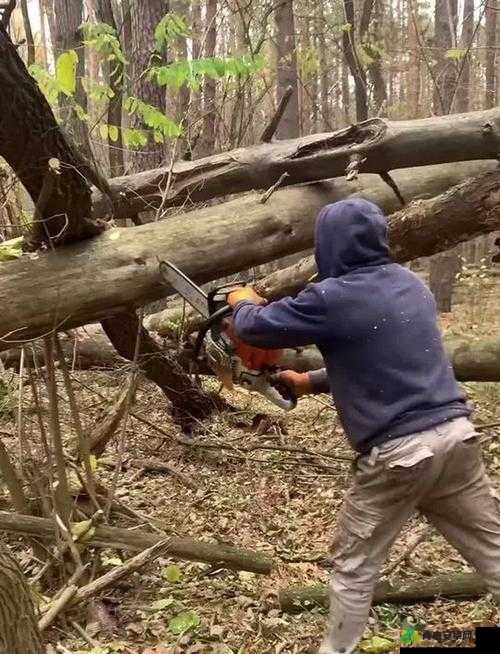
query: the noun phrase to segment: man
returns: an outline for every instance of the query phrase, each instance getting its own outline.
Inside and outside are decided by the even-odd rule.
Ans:
[[[324,357],[326,370],[301,374],[285,370],[280,377],[300,395],[331,390],[338,414],[351,445],[359,454],[353,484],[337,517],[333,543],[330,624],[319,654],[353,654],[366,626],[376,579],[390,547],[408,518],[419,509],[480,573],[496,599],[500,601],[500,514],[498,501],[482,464],[478,438],[468,418],[470,412],[446,356],[437,322],[435,302],[428,288],[410,271],[390,260],[385,217],[376,205],[361,199],[350,199],[324,207],[316,220],[315,253],[320,282],[310,285],[295,298],[285,298],[267,305],[251,288],[238,289],[230,294],[229,301],[234,307],[234,328],[241,340],[265,348],[295,347],[315,343]]]

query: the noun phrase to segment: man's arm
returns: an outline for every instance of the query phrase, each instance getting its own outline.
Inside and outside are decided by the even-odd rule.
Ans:
[[[321,342],[331,336],[331,325],[328,319],[326,307],[321,291],[317,285],[310,285],[295,298],[287,297],[267,305],[257,304],[255,298],[249,298],[238,290],[230,294],[229,301],[234,307],[233,320],[233,325],[238,337],[245,342],[256,347],[269,348],[297,347]]]
[[[317,370],[303,373],[299,373],[292,370],[284,370],[278,373],[277,378],[289,387],[297,398],[306,395],[312,395],[330,392],[330,385],[328,376],[325,368]]]

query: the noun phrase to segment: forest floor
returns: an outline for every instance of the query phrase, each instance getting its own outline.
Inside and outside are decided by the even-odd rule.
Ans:
[[[315,652],[325,626],[326,614],[318,609],[297,615],[281,614],[277,602],[277,591],[290,585],[327,582],[328,572],[315,560],[327,551],[342,498],[350,480],[350,462],[338,458],[352,455],[327,397],[304,399],[296,410],[286,416],[247,392],[224,393],[228,400],[240,410],[236,417],[217,416],[198,438],[216,445],[213,449],[181,445],[175,440],[176,430],[168,418],[163,396],[152,386],[142,382],[133,409],[165,431],[171,439],[131,417],[126,430],[126,458],[155,458],[176,467],[191,481],[188,485],[176,476],[150,472],[141,474],[133,467],[120,475],[115,499],[136,513],[136,518],[115,514],[113,524],[147,529],[152,522],[168,535],[178,534],[228,543],[269,554],[280,564],[270,577],[218,569],[202,564],[161,558],[108,591],[99,600],[71,614],[100,646],[93,648],[77,635],[69,619],[59,621],[47,634],[52,643],[61,642],[70,652],[164,654],[208,652],[215,654],[268,654]],[[398,652],[402,622],[408,618],[430,630],[468,630],[480,623],[498,621],[492,603],[486,598],[475,601],[445,601],[407,606],[382,605],[373,609],[362,652]],[[424,579],[433,574],[469,570],[467,563],[435,531],[390,575],[390,579]],[[499,333],[500,324],[495,305],[496,288],[488,287],[479,294],[462,288],[461,302],[443,321],[448,331],[481,335]],[[113,399],[126,378],[127,370],[108,372],[75,372],[79,403],[89,432],[100,423],[110,405],[101,396]],[[469,384],[465,385],[476,406],[474,421],[480,425],[499,421],[500,384]],[[481,430],[484,454],[489,471],[498,488],[500,484],[500,427]],[[18,558],[29,579],[40,568],[24,542],[3,536]],[[405,550],[409,539],[425,526],[423,517],[415,516],[406,526],[391,551],[389,563]],[[96,477],[110,487],[117,454],[115,441],[98,461]],[[123,552],[96,550],[103,571],[120,564]],[[0,422],[3,433],[15,433],[14,420],[6,412]],[[70,416],[61,385],[63,421],[70,438]],[[385,649],[376,649],[376,636],[390,640]],[[26,420],[36,433],[35,417],[26,409]],[[185,634],[178,633],[182,619],[193,626]],[[446,645],[473,646],[472,642],[449,641]],[[316,452],[313,458],[288,447]],[[7,438],[6,443],[15,452],[16,442]],[[0,507],[8,509],[6,490]]]

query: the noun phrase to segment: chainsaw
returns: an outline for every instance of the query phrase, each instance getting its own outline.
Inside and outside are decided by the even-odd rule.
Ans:
[[[167,261],[160,261],[160,272],[162,279],[178,293],[205,319],[198,332],[191,357],[195,367],[203,354],[209,367],[219,378],[226,388],[232,389],[235,384],[259,393],[283,410],[291,410],[296,406],[297,400],[291,389],[277,378],[276,374],[279,370],[278,365],[282,355],[282,350],[266,350],[248,345],[240,340],[234,330],[232,322],[233,308],[226,303],[228,294],[245,283],[238,283],[217,288],[207,293],[198,286],[173,264]]]

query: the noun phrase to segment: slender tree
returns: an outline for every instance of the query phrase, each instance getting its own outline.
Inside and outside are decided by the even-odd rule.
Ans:
[[[293,91],[283,116],[278,127],[277,138],[293,138],[299,136],[299,108],[298,85],[297,57],[294,10],[293,0],[285,0],[277,3],[275,11],[277,58],[277,99],[281,99],[289,85]]]
[[[497,0],[487,0],[485,12],[486,22],[486,59],[485,76],[486,80],[485,97],[485,108],[491,108],[497,105],[497,88],[496,79],[498,71],[497,68],[497,18],[500,7]]]

